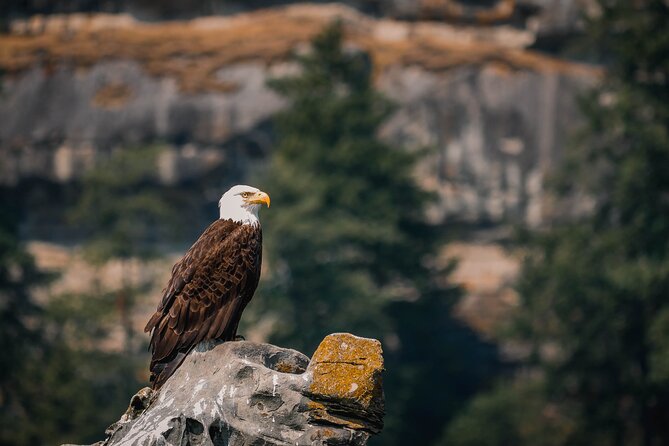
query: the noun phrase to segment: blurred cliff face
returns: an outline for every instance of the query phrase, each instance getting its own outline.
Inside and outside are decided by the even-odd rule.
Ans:
[[[578,19],[583,8],[591,6],[592,1],[587,0],[575,1],[553,0],[478,0],[474,1],[460,0],[345,0],[338,2],[372,15],[398,19],[448,21],[458,23],[472,22],[487,25],[504,22],[524,26],[528,25],[546,32],[557,32],[572,31],[579,28]],[[108,2],[91,0],[30,0],[26,1],[7,1],[4,6],[8,17],[12,18],[43,14],[64,14],[77,12],[100,13],[117,13],[128,12],[139,18],[147,20],[163,20],[186,19],[204,15],[227,14],[252,11],[263,8],[286,5],[301,2],[293,0],[271,0],[219,1],[196,0],[187,2],[176,0],[145,0]],[[320,0],[312,3],[334,3]]]
[[[430,155],[418,173],[427,188],[440,194],[439,204],[431,213],[432,221],[500,222],[510,220],[539,224],[546,214],[542,191],[543,176],[558,157],[568,131],[578,122],[573,95],[596,80],[596,70],[525,49],[537,39],[533,32],[504,25],[489,27],[460,27],[434,22],[405,22],[370,18],[343,6],[327,5],[268,10],[240,16],[197,19],[193,21],[147,24],[126,15],[70,16],[14,21],[12,34],[0,38],[4,50],[0,65],[5,72],[3,98],[0,102],[2,183],[15,185],[34,177],[66,185],[112,149],[153,141],[164,141],[173,149],[157,165],[164,182],[188,181],[227,164],[242,176],[271,151],[272,133],[265,123],[284,103],[265,86],[268,78],[295,71],[286,58],[331,20],[344,18],[350,45],[372,52],[379,88],[397,103],[397,111],[381,131],[385,139],[411,147],[431,147]]]
[[[598,70],[528,49],[546,42],[558,47],[575,6],[569,2],[545,2],[542,8],[530,1],[514,3],[492,1],[466,5],[455,2],[406,2],[395,0],[381,3],[355,2],[356,9],[340,5],[298,5],[231,16],[207,17],[186,21],[146,23],[128,14],[58,15],[13,20],[10,34],[0,35],[0,68],[4,73],[0,103],[0,181],[36,204],[27,210],[23,225],[26,236],[61,243],[78,239],[61,212],[82,174],[117,151],[157,142],[166,146],[156,161],[155,170],[162,183],[187,192],[203,210],[224,184],[240,181],[265,162],[272,149],[274,136],[269,119],[286,104],[265,85],[269,78],[293,74],[297,68],[288,58],[292,52],[305,50],[308,40],[334,19],[344,20],[347,45],[371,52],[377,87],[395,102],[396,110],[381,130],[381,137],[393,144],[428,151],[416,174],[425,188],[436,193],[439,201],[428,211],[431,222],[441,224],[463,223],[481,249],[463,249],[475,264],[516,221],[539,226],[551,211],[544,194],[544,177],[560,158],[567,136],[579,121],[574,95],[596,82]],[[174,3],[133,2],[117,8],[140,17],[185,17]],[[468,289],[479,298],[498,295],[513,268],[503,261],[490,274],[498,279],[479,293],[476,284]],[[75,10],[106,10],[106,6],[51,3],[49,12]],[[225,3],[227,12],[266,6],[269,2]],[[192,226],[193,235],[206,223],[207,217]],[[488,21],[480,19],[485,12],[501,14]],[[188,14],[207,12],[195,5]],[[360,10],[376,13],[377,17],[360,14]],[[394,18],[422,19],[406,22]]]

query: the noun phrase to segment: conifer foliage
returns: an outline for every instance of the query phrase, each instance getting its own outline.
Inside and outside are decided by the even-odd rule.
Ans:
[[[373,88],[371,62],[366,53],[345,47],[341,24],[333,24],[313,40],[311,51],[297,57],[300,74],[272,81],[271,86],[288,100],[289,106],[276,117],[277,144],[262,187],[272,195],[273,208],[262,216],[268,273],[253,306],[265,305],[263,312],[276,315],[272,342],[310,353],[328,333],[346,331],[383,340],[387,373],[384,379],[387,412],[385,429],[376,442],[388,445],[427,444],[439,434],[444,423],[495,369],[495,349],[482,343],[469,329],[454,321],[449,313],[461,292],[447,283],[448,267],[438,268],[436,258],[442,242],[438,229],[425,223],[425,208],[433,197],[418,186],[412,174],[421,152],[410,152],[378,139],[379,128],[392,110],[391,104]]]
[[[0,445],[38,445],[96,441],[106,426],[126,406],[128,397],[139,385],[134,364],[122,355],[95,350],[96,341],[106,335],[99,324],[102,313],[109,314],[111,309],[93,296],[51,296],[47,303],[38,303],[34,297],[34,291],[48,283],[49,275],[38,269],[32,257],[19,237],[19,222],[22,205],[11,190],[0,188],[0,308],[0,431]]]
[[[263,220],[272,281],[265,290],[277,298],[276,310],[282,312],[275,341],[281,343],[285,339],[296,342],[293,346],[304,351],[313,350],[323,336],[333,331],[347,329],[370,335],[386,324],[380,310],[384,303],[407,292],[414,293],[428,284],[427,270],[420,261],[432,252],[427,227],[423,222],[423,210],[429,196],[415,184],[410,173],[417,156],[388,145],[377,138],[378,128],[391,110],[390,104],[376,92],[371,84],[371,63],[365,53],[344,50],[342,46],[341,26],[335,25],[315,39],[310,53],[298,57],[302,74],[272,81],[271,86],[290,101],[290,107],[278,115],[276,124],[279,141],[274,153],[264,187],[272,193],[272,200],[281,212],[267,212]]]
[[[662,0],[600,0],[595,14],[589,19],[588,32],[607,69],[603,84],[583,99],[584,127],[556,182],[558,195],[567,200],[590,197],[594,207],[584,215],[559,215],[548,230],[529,233],[523,244],[528,253],[519,283],[520,300],[514,339],[532,347],[528,365],[541,376],[546,409],[551,407],[553,424],[560,422],[565,445],[669,445],[669,57],[669,4]],[[466,417],[484,417],[483,405],[494,400],[482,397],[452,429],[446,445],[500,444],[466,429]],[[522,433],[509,417],[496,420],[499,426]],[[518,444],[538,444],[519,434]]]

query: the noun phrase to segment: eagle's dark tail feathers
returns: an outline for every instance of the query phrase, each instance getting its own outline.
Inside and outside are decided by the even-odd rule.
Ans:
[[[166,382],[179,367],[185,359],[190,351],[180,352],[171,361],[151,364],[150,372],[151,370],[150,379],[152,389],[157,390]]]

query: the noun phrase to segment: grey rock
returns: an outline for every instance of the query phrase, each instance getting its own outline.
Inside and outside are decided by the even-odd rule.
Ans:
[[[576,102],[576,96],[591,84],[593,80],[559,72],[509,72],[490,66],[486,67],[461,67],[446,73],[434,73],[415,67],[397,67],[388,71],[381,79],[382,88],[400,107],[382,129],[382,137],[395,144],[411,148],[429,147],[430,153],[419,166],[418,177],[426,188],[437,193],[440,201],[430,211],[430,217],[435,224],[455,220],[469,222],[521,222],[536,226],[547,220],[542,186],[544,178],[559,161],[572,130],[576,129],[580,118]]]
[[[419,168],[418,176],[428,189],[436,191],[440,199],[429,215],[435,223],[443,223],[453,219],[475,222],[521,221],[535,225],[544,221],[542,180],[560,158],[567,139],[580,120],[575,96],[594,82],[594,78],[558,73],[525,71],[512,73],[498,72],[492,68],[464,67],[439,74],[419,67],[393,67],[380,76],[379,85],[398,105],[398,109],[382,129],[382,137],[396,146],[431,147],[433,153]],[[0,121],[8,123],[0,128],[1,182],[17,184],[21,178],[38,177],[61,182],[71,181],[108,149],[151,140],[177,141],[182,134],[191,142],[181,146],[175,144],[156,167],[166,184],[193,177],[227,161],[226,141],[235,137],[246,141],[245,145],[259,147],[261,153],[271,153],[272,137],[261,124],[284,104],[259,80],[231,95],[182,96],[171,90],[169,81],[154,79],[138,72],[131,62],[106,63],[76,78],[65,75],[50,79],[31,73],[12,82],[12,88],[0,104]],[[89,106],[92,93],[80,87],[103,73],[129,73],[137,75],[133,83],[139,93],[132,103],[117,110],[95,111]],[[73,97],[85,96],[79,100],[43,97],[41,91],[70,90]],[[235,162],[235,167],[249,171],[257,161],[250,153],[242,162]],[[260,70],[256,65],[239,64],[234,70]],[[230,68],[226,75],[237,72]],[[60,135],[52,140],[47,135]]]
[[[207,342],[200,345],[187,358],[182,365],[160,390],[143,389],[134,396],[126,413],[106,431],[105,446],[128,445],[226,445],[230,446],[253,445],[365,445],[371,434],[379,431],[382,425],[383,403],[380,374],[384,370],[379,341],[355,337],[347,333],[327,336],[311,363],[303,353],[270,345],[244,341],[221,343]],[[359,363],[355,367],[355,373],[349,373],[356,357]],[[356,381],[355,386],[348,381],[353,374]]]
[[[209,18],[182,25],[198,33],[208,30],[220,38],[273,14],[287,19],[298,16],[306,24],[343,17],[349,27],[364,35],[394,61],[378,67],[376,79],[379,88],[396,102],[398,108],[381,131],[382,137],[395,146],[433,149],[416,174],[426,188],[437,193],[440,199],[429,213],[435,224],[457,220],[472,223],[525,223],[536,226],[547,220],[543,180],[561,157],[564,145],[580,121],[575,97],[597,81],[598,70],[525,50],[533,41],[527,31],[503,27],[459,27],[431,22],[407,22],[373,19],[341,5],[300,5],[274,12],[256,13],[239,18]],[[267,122],[286,102],[266,86],[267,79],[296,72],[285,57],[233,59],[209,71],[213,79],[231,87],[224,91],[214,90],[184,91],[176,78],[151,75],[141,58],[132,61],[121,55],[97,60],[85,68],[63,62],[46,69],[37,63],[3,78],[3,92],[0,101],[0,185],[19,185],[23,179],[41,178],[65,185],[111,151],[153,141],[165,141],[171,148],[156,168],[165,183],[194,180],[215,169],[235,172],[237,181],[259,166],[272,151],[274,136]],[[144,25],[115,16],[106,18],[121,23],[94,26],[113,27],[120,34]],[[214,63],[193,47],[184,55],[205,63]],[[262,39],[254,43],[259,50],[269,51],[270,43]],[[413,49],[399,57],[397,43]],[[167,57],[159,62],[171,66],[181,61]],[[236,49],[232,46],[215,54],[225,54]],[[547,7],[558,0],[540,0]],[[296,42],[294,50],[306,42]]]

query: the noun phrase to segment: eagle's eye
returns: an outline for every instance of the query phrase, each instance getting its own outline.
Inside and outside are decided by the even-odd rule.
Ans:
[[[244,198],[248,198],[251,194],[250,192],[243,192],[242,194],[241,192],[241,196]]]

